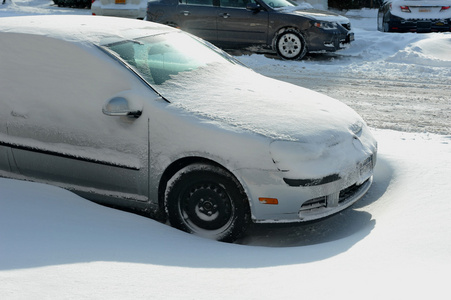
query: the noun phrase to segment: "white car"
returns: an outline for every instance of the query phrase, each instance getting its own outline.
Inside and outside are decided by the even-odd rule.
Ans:
[[[146,17],[147,4],[148,0],[93,0],[91,5],[91,9],[92,15],[107,16],[112,16],[128,18],[143,19]]]
[[[347,208],[363,196],[370,187],[376,156],[376,142],[362,118],[349,107],[338,101],[310,90],[262,76],[243,66],[232,57],[208,43],[174,28],[145,21],[106,17],[54,15],[46,16],[0,18],[0,176],[49,183],[69,189],[93,201],[147,215],[160,220],[168,219],[174,227],[209,238],[232,242],[244,232],[249,222],[302,222],[324,218]]]
[[[451,31],[451,0],[381,0],[381,5],[378,12],[378,30],[386,32],[436,32]]]

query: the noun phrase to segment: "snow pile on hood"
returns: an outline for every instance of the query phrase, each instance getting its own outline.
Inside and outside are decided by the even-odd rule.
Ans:
[[[315,20],[342,23],[349,23],[349,19],[345,17],[335,13],[328,11],[318,9],[314,9],[310,4],[302,3],[297,6],[289,6],[280,8],[276,8],[276,10],[285,13],[290,13],[298,15],[307,17]]]
[[[249,69],[234,65],[218,64],[199,69],[195,71],[181,73],[158,87],[160,93],[176,106],[205,118],[227,124],[237,128],[244,129],[274,139],[323,142],[324,139],[329,139],[339,133],[349,135],[352,125],[358,123],[363,124],[363,120],[350,108],[339,101],[313,91],[263,76]]]
[[[315,20],[321,21],[325,21],[341,23],[349,23],[349,19],[343,16],[328,11],[318,10],[313,9],[311,10],[295,10],[291,13],[311,18]]]
[[[303,3],[297,3],[296,2],[297,6],[289,6],[280,8],[276,8],[276,10],[281,11],[288,12],[298,10],[306,10],[315,8],[310,4],[305,2],[301,2]]]

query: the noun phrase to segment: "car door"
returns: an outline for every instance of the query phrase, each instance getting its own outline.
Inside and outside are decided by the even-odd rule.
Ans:
[[[178,23],[177,25],[182,29],[201,38],[213,43],[217,42],[217,29],[216,25],[217,9],[217,5],[213,5],[218,0],[182,0],[177,7]]]
[[[8,144],[12,149],[13,157],[21,176],[34,180],[52,183],[96,197],[113,197],[148,201],[148,122],[145,107],[147,101],[156,96],[129,71],[99,49],[94,46],[88,47],[41,36],[18,34],[6,34],[2,39],[2,72],[8,69],[7,76],[1,76],[9,88],[2,91],[2,109],[7,108],[3,115],[7,114]],[[101,110],[109,105],[125,101],[131,106],[137,107],[142,113],[140,117],[107,115]]]
[[[218,31],[218,40],[221,45],[235,47],[250,45],[255,45],[266,44],[268,31],[268,12],[261,10],[249,10],[245,8],[248,3],[255,3],[255,0],[220,0],[220,6],[218,9],[217,27]]]

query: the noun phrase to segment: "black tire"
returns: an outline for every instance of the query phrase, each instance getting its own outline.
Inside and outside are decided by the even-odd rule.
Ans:
[[[249,223],[250,217],[248,201],[241,186],[233,176],[224,170],[215,166],[204,164],[196,164],[188,166],[177,172],[169,182],[166,191],[165,204],[170,224],[175,228],[204,237],[220,241],[229,242],[233,242],[245,232]]]
[[[305,55],[307,51],[306,43],[304,38],[301,33],[294,29],[286,29],[281,32],[277,35],[275,39],[275,43],[274,47],[278,55],[282,58],[288,60],[295,60],[302,59]]]

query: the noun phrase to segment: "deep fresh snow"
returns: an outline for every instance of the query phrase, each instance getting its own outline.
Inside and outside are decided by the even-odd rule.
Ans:
[[[373,186],[365,197],[349,209],[327,220],[307,225],[260,225],[252,227],[246,236],[235,244],[220,243],[189,235],[149,219],[96,205],[64,190],[50,186],[0,178],[0,299],[295,299],[324,299],[333,297],[339,299],[449,299],[448,275],[451,264],[451,102],[451,34],[397,34],[376,32],[376,10],[348,11],[357,39],[349,49],[330,55],[313,55],[300,62],[287,62],[258,55],[238,54],[238,58],[260,73],[310,88],[343,101],[359,112],[372,128],[380,147]],[[48,0],[18,1],[7,4],[0,7],[0,17],[35,14],[90,14],[89,10],[57,8]]]

